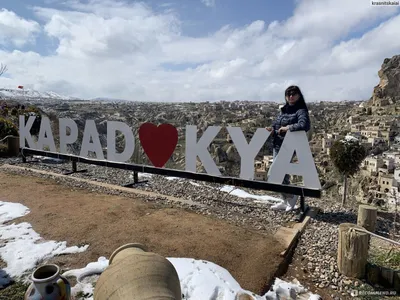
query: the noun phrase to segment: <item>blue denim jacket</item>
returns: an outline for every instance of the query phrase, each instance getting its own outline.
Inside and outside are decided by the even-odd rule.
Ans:
[[[310,130],[310,120],[308,110],[304,108],[301,108],[291,113],[283,111],[272,124],[273,132],[273,148],[279,151],[286,133],[282,133],[278,135],[278,129],[285,126],[289,126],[289,131],[299,131],[303,130],[307,132]]]

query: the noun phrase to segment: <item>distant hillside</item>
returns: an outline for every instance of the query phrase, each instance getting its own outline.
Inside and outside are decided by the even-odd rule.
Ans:
[[[90,100],[100,101],[117,102],[131,102],[131,100],[121,99],[112,98],[106,97],[96,97],[98,98],[94,98]]]
[[[35,90],[27,89],[14,89],[0,88],[0,99],[9,100],[34,100],[45,99],[68,100],[78,100],[78,98],[67,96],[60,95],[54,92],[48,91],[50,92],[40,92]]]

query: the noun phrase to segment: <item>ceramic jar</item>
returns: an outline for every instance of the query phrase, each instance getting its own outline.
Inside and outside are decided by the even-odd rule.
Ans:
[[[60,269],[57,265],[51,264],[47,264],[49,265],[44,265],[38,268],[32,273],[31,278],[32,282],[26,291],[24,299],[27,300],[71,300],[71,286],[68,280],[60,274]]]

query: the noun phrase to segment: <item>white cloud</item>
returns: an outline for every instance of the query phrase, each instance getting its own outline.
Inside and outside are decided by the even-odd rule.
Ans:
[[[65,11],[36,7],[35,11],[46,23],[44,30],[50,37],[58,39],[60,44],[56,52],[61,55],[82,58],[97,56],[106,57],[142,55],[149,55],[153,48],[158,47],[163,43],[170,41],[173,37],[179,35],[179,22],[173,14],[156,15],[152,13],[150,9],[143,4],[139,3],[124,6],[120,3],[108,0],[104,1],[96,0],[89,4],[71,3],[71,7],[79,11]]]
[[[181,16],[172,9],[158,14],[145,4],[121,2],[106,0],[93,0],[86,4],[76,1],[67,1],[67,10],[57,10],[46,7],[35,7],[34,12],[43,24],[42,29],[57,46],[54,55],[44,56],[34,52],[0,51],[0,62],[7,63],[9,78],[0,78],[0,85],[14,86],[21,85],[45,91],[50,90],[63,94],[88,98],[102,96],[135,100],[168,101],[198,101],[226,99],[230,100],[241,99],[282,101],[284,89],[290,84],[299,84],[308,100],[333,100],[369,98],[374,85],[378,83],[377,72],[384,58],[400,53],[400,42],[397,35],[400,24],[399,9],[391,7],[372,7],[369,1],[358,1],[334,0],[318,1],[306,0],[298,1],[293,16],[285,21],[267,24],[259,19],[241,28],[234,28],[228,25],[212,34],[197,38],[183,35]],[[349,32],[371,29],[360,37],[348,39]],[[36,24],[30,32],[38,32],[37,23],[14,16],[24,24]]]
[[[201,0],[202,3],[208,7],[215,7],[215,0]]]
[[[34,41],[34,35],[40,31],[40,27],[38,23],[34,21],[30,20],[26,20],[18,16],[14,12],[4,9],[0,9],[0,45],[5,45],[12,44],[17,47],[20,47],[26,44]]]
[[[372,6],[369,0],[347,1],[349,0],[326,0],[324,1],[312,0],[299,1],[293,16],[284,22],[283,26],[279,26],[274,30],[280,30],[282,35],[300,38],[307,36],[317,36],[332,41],[348,34],[350,30],[355,29],[361,30],[370,26],[376,22],[384,19],[399,12],[398,7],[394,6]]]

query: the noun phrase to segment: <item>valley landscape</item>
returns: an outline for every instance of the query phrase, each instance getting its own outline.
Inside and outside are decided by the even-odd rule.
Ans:
[[[400,1],[296,0],[292,1],[170,0],[70,0],[60,1],[2,0],[0,7],[0,300],[126,300],[137,299],[216,300],[283,300],[400,299],[400,40]]]
[[[195,257],[212,261],[228,269],[243,288],[263,295],[271,285],[276,275],[288,281],[295,279],[325,299],[345,299],[356,291],[383,291],[381,287],[340,275],[336,262],[338,225],[345,222],[356,223],[358,205],[363,203],[376,207],[379,212],[375,234],[400,241],[397,191],[400,180],[400,156],[399,123],[400,102],[397,98],[400,84],[400,55],[385,60],[379,73],[381,81],[375,88],[370,99],[365,101],[320,102],[308,104],[312,123],[310,145],[322,186],[322,199],[305,198],[307,203],[314,209],[314,215],[302,233],[286,271],[275,272],[279,265],[271,266],[286,246],[279,241],[280,228],[295,228],[294,213],[271,210],[270,205],[279,201],[280,194],[270,192],[224,186],[170,177],[139,173],[139,177],[149,182],[128,188],[118,188],[133,181],[133,172],[78,163],[78,169],[87,169],[87,172],[63,175],[63,170],[70,169],[70,163],[38,157],[22,162],[22,157],[8,157],[6,143],[3,147],[1,196],[9,201],[20,202],[20,193],[32,195],[21,202],[32,210],[27,219],[47,239],[66,240],[73,244],[89,244],[89,250],[77,255],[56,256],[46,259],[67,268],[79,268],[103,255],[109,255],[111,250],[130,240],[124,234],[115,240],[105,237],[112,232],[111,225],[134,236],[165,256]],[[17,90],[1,91],[2,119],[18,126],[18,115],[30,111],[50,119],[55,142],[59,145],[58,118],[72,118],[77,124],[80,132],[84,131],[85,120],[95,120],[101,143],[106,154],[107,121],[122,121],[130,126],[135,135],[140,125],[146,122],[157,124],[170,123],[178,129],[179,137],[177,146],[166,167],[184,171],[185,159],[184,129],[186,125],[197,125],[200,136],[208,126],[240,126],[249,142],[256,129],[270,126],[281,103],[244,101],[191,103],[160,103],[86,100],[44,97],[40,93],[22,94]],[[346,204],[342,206],[343,180],[330,159],[330,148],[333,142],[349,135],[359,140],[369,152],[355,176],[349,179]],[[231,141],[227,132],[222,129],[208,149],[223,176],[238,177],[240,169],[240,156]],[[118,225],[111,216],[122,216],[121,206],[134,195],[141,204],[151,215],[159,210],[167,215],[143,219],[140,226],[147,228],[147,234],[132,232],[125,223]],[[180,232],[167,233],[155,224],[167,219],[174,217],[165,228],[174,228],[173,222],[178,222],[180,230],[193,237],[177,248],[178,240],[165,239],[166,245],[161,245],[157,235],[181,236]],[[255,159],[255,177],[264,180],[272,158],[271,145],[267,142]],[[94,220],[100,217],[85,215],[87,205],[95,205],[91,197],[102,197],[101,203],[114,206],[94,209],[112,214],[100,224]],[[59,227],[58,220],[62,217],[68,223],[78,223],[80,211],[84,214],[81,219],[84,223],[70,232],[44,229]],[[214,239],[208,234],[207,244],[195,246],[196,234],[201,234],[202,230],[215,230],[219,226],[225,229],[218,229]],[[139,142],[131,163],[151,165]],[[80,208],[76,211],[71,210],[70,216],[56,213],[58,204]],[[398,271],[400,264],[398,258],[399,249],[393,248],[390,253],[394,259],[389,266]],[[242,266],[244,251],[249,249],[265,257],[254,256],[254,261],[246,259],[246,265]],[[101,236],[110,245],[97,244],[94,234],[102,225]],[[51,198],[69,197],[45,209],[40,209]],[[79,155],[79,142],[68,148],[69,153]],[[376,260],[382,253],[381,244],[376,255],[372,247],[370,260]],[[192,233],[191,224],[204,224],[205,228]],[[21,192],[24,188],[32,189],[31,180],[37,182],[39,190]],[[117,149],[124,149],[124,139],[117,136]],[[192,220],[193,213],[201,215],[210,221]],[[92,233],[91,237],[77,237],[79,231]],[[259,265],[256,279],[253,265],[262,262],[269,265]],[[232,248],[237,250],[238,262],[232,260]],[[72,193],[79,193],[80,203],[75,203]],[[197,172],[204,172],[200,161]],[[222,251],[230,254],[216,255]],[[226,244],[227,250],[219,249]],[[220,241],[223,235],[226,241]]]

